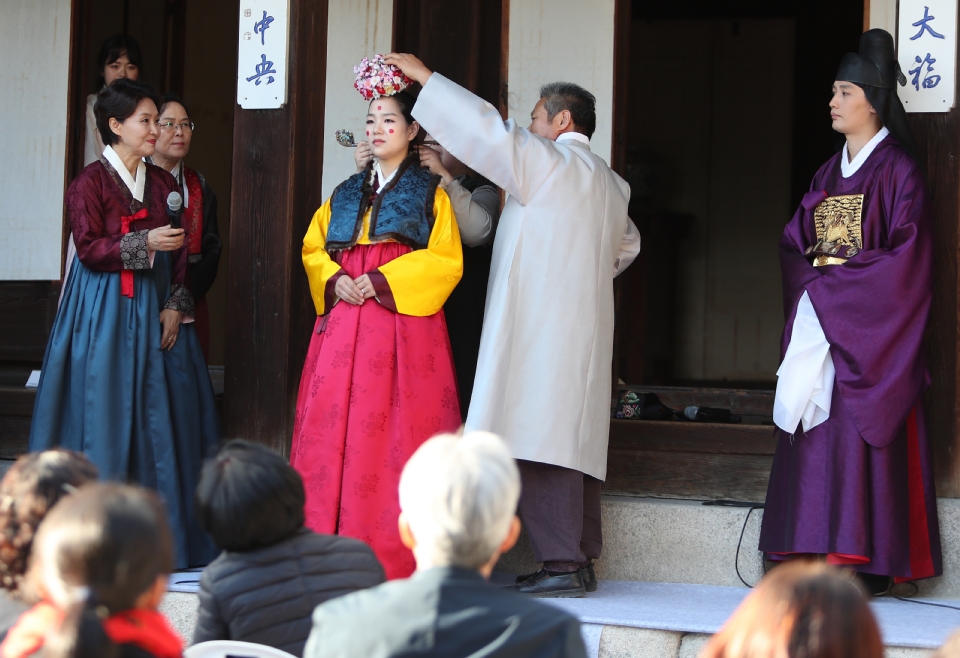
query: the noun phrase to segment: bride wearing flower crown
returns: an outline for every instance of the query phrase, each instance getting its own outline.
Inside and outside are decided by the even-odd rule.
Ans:
[[[341,183],[314,216],[304,239],[303,261],[318,316],[300,382],[290,462],[303,477],[306,490],[306,524],[316,532],[341,534],[362,539],[372,546],[390,578],[407,577],[416,567],[412,553],[401,544],[397,523],[399,514],[398,483],[403,465],[420,444],[438,432],[456,430],[461,421],[452,357],[442,306],[462,275],[462,253],[459,233],[447,194],[437,186],[439,178],[420,166],[415,148],[421,130],[410,114],[415,98],[404,90],[387,97],[372,93],[381,79],[365,59],[356,87],[370,100],[365,131],[376,159],[364,170]]]

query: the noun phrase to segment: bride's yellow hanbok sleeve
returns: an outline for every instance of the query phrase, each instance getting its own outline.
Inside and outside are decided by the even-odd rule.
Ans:
[[[437,188],[434,205],[434,223],[426,249],[419,249],[403,255],[368,273],[377,294],[377,301],[386,307],[402,314],[414,316],[429,316],[439,311],[461,278],[463,270],[462,248],[459,231],[449,198],[444,190]]]
[[[302,259],[307,275],[311,293],[318,315],[322,315],[329,311],[337,299],[334,290],[337,279],[345,274],[338,263],[333,260],[324,248],[331,214],[329,199],[315,212],[303,242]]]

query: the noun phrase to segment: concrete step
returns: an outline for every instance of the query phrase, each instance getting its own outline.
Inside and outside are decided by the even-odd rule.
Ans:
[[[744,587],[741,577],[750,585],[757,583],[763,573],[762,555],[757,549],[763,511],[736,507],[705,506],[699,501],[619,496],[605,496],[602,502],[604,545],[602,557],[596,563],[598,578],[610,580],[681,583]],[[919,597],[960,599],[960,499],[938,499],[945,575],[917,582]],[[496,570],[516,574],[534,572],[537,568],[529,541],[524,534],[515,548],[501,558]]]
[[[600,590],[584,599],[555,601],[582,619],[584,638],[593,656],[608,658],[694,658],[748,591],[736,573],[752,586],[763,574],[762,557],[757,547],[762,510],[702,505],[700,501],[611,496],[603,498],[604,552],[597,564]],[[873,605],[884,633],[887,658],[925,658],[953,627],[960,627],[960,611],[876,598]],[[918,597],[933,599],[960,599],[960,499],[938,500],[944,556],[944,576],[919,582]],[[160,608],[185,638],[192,638],[197,612],[196,594],[170,592]],[[507,583],[513,574],[536,571],[529,540],[524,535],[516,548],[501,559],[495,576]],[[941,601],[949,605],[960,607],[960,601]]]
[[[582,599],[543,600],[576,616],[582,621],[582,633],[590,658],[695,658],[714,632],[718,630],[749,591],[745,588],[667,583],[646,583],[630,581],[601,581],[597,592]],[[883,598],[874,600],[872,606],[880,624],[886,646],[886,658],[926,658],[960,622],[960,612]],[[164,600],[160,608],[181,635],[189,641],[196,623],[198,601],[196,594],[170,592]],[[508,574],[495,574],[495,579],[505,582],[511,580]]]

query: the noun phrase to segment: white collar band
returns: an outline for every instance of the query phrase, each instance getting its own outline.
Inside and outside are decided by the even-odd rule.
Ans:
[[[399,166],[393,171],[389,177],[385,177],[381,169],[379,160],[377,160],[374,165],[374,170],[376,174],[379,185],[376,191],[378,191],[394,178],[401,167]]]
[[[146,166],[142,160],[138,161],[136,180],[130,174],[123,162],[110,145],[105,146],[103,154],[105,159],[115,168],[124,184],[128,187],[134,199],[139,202],[143,202],[144,189],[146,174]]]
[[[889,134],[889,130],[885,127],[881,127],[880,131],[862,148],[853,161],[849,161],[847,144],[844,143],[841,156],[841,173],[843,178],[848,178],[856,173],[859,169],[866,161],[875,149],[878,144]]]
[[[570,140],[577,141],[589,145],[590,141],[588,137],[582,133],[576,132],[567,132],[559,135],[556,140],[558,142]]]

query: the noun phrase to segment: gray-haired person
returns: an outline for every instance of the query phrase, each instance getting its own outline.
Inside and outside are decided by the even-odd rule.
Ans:
[[[493,434],[476,432],[460,437],[445,434],[428,440],[415,452],[403,470],[399,487],[401,540],[414,552],[418,570],[410,577],[336,599],[318,606],[313,615],[313,627],[304,652],[305,658],[383,658],[413,655],[443,657],[480,655],[490,658],[578,658],[586,655],[577,620],[560,610],[486,582],[500,555],[515,545],[521,529],[515,512],[520,492],[519,472],[507,446]]]

